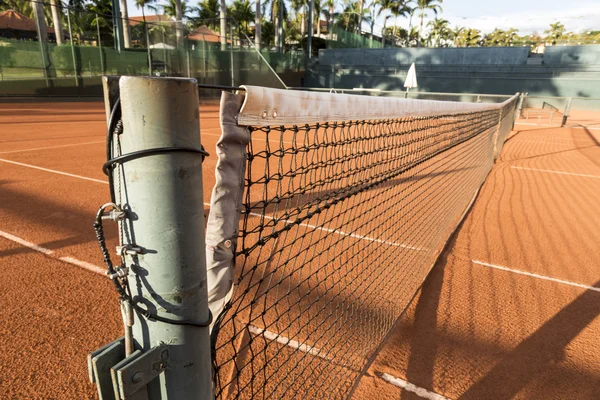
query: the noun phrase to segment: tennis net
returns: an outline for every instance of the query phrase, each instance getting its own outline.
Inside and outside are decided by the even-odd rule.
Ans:
[[[222,135],[217,145],[218,163],[206,234],[209,296],[212,311],[216,318],[211,332],[216,398],[347,398],[382,341],[417,292],[487,176],[513,124],[516,96],[500,104],[460,103],[287,91],[246,86],[243,94],[222,93],[221,112]]]

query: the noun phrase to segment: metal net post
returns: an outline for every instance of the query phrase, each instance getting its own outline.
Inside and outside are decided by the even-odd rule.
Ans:
[[[168,357],[164,371],[147,385],[149,398],[176,399],[212,399],[212,378],[208,323],[210,319],[207,298],[204,240],[204,214],[202,180],[202,160],[199,127],[199,100],[196,80],[191,79],[123,77],[120,81],[123,132],[115,146],[116,156],[142,152],[143,156],[117,163],[115,170],[115,190],[117,203],[129,216],[121,225],[126,265],[129,269],[129,286],[135,312],[133,335],[135,347],[143,353],[152,353],[159,346],[161,359]],[[153,316],[144,315],[140,308]]]

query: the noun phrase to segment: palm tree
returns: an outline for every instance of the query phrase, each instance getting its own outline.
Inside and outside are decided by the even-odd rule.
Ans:
[[[137,8],[141,8],[143,20],[145,37],[146,46],[149,50],[150,43],[147,23],[145,15],[145,10],[144,12],[145,7],[152,3],[155,0],[135,0],[135,4]],[[149,72],[152,73],[152,62],[151,53],[148,49],[148,58]]]
[[[254,19],[255,15],[250,4],[249,0],[236,0],[233,4],[230,9],[230,14],[234,20],[234,23],[238,25],[238,33],[240,41],[242,37],[242,29],[243,27],[246,35],[247,35],[249,31],[249,23]]]
[[[557,41],[563,37],[566,31],[566,30],[563,24],[559,22],[555,22],[550,24],[550,28],[543,33],[547,34],[546,41],[549,41],[552,45],[556,45]]]
[[[227,22],[226,17],[227,13],[227,9],[226,5],[225,0],[220,0],[220,13],[219,11],[220,19],[220,30],[221,46],[221,50],[224,51],[227,49],[227,41],[226,37],[227,33]]]
[[[56,39],[57,45],[62,45],[64,37],[61,18],[62,14],[60,11],[60,4],[57,4],[57,0],[50,0],[53,24],[55,32]]]
[[[422,40],[423,26],[424,18],[426,15],[426,10],[432,10],[437,17],[438,12],[443,11],[441,6],[442,0],[416,0],[416,9],[420,10],[419,16],[420,20],[419,31],[419,35]]]
[[[480,31],[476,29],[466,28],[462,28],[457,38],[457,44],[464,47],[475,47],[480,45],[482,40]]]
[[[322,12],[323,14],[323,9],[326,5],[327,0],[314,0],[314,16],[313,21],[315,25],[316,23],[316,35],[320,37],[321,33],[321,28],[320,19]]]
[[[298,14],[301,14],[300,31],[300,40],[301,38],[301,41],[305,34],[306,18],[306,14],[305,9],[304,11],[307,1],[305,0],[292,0],[291,4],[296,16],[298,16]]]
[[[382,33],[382,47],[385,47],[385,34],[387,22],[387,19],[391,16],[387,15],[386,15],[388,11],[392,9],[393,8],[395,4],[395,0],[377,0],[377,4],[379,5],[379,9],[377,13],[378,18],[382,13],[384,19]]]
[[[325,0],[325,4],[328,8],[327,15],[327,28],[329,35],[329,39],[333,41],[333,24],[334,14],[335,4],[335,0]]]
[[[441,39],[448,39],[450,32],[449,28],[449,24],[448,20],[436,18],[428,23],[427,26],[431,27],[431,35],[435,37],[436,47],[440,47]]]
[[[127,0],[120,0],[120,8],[122,17],[121,22],[123,27],[123,31],[124,47],[129,49],[131,46],[131,38],[130,25],[128,15],[128,11]],[[53,1],[55,0],[50,0]]]
[[[260,52],[261,50],[261,0],[256,0],[255,17],[255,44],[256,50]]]
[[[273,21],[275,29],[275,40],[278,53],[279,52],[283,52],[283,45],[284,41],[282,35],[283,37],[283,23],[287,18],[288,14],[286,6],[285,1],[281,0],[272,0],[271,5],[271,21]],[[283,15],[283,18],[280,17]]]
[[[511,28],[507,31],[505,31],[500,29],[496,29],[490,33],[484,36],[484,42],[486,46],[508,46],[518,39],[518,30],[514,28]]]
[[[28,17],[29,18],[34,19],[35,17],[33,7],[33,3],[29,0],[5,0],[0,3],[0,10],[13,10],[18,12]]]
[[[198,14],[198,18],[194,18],[194,26],[206,25],[216,29],[216,20],[219,15],[219,0],[205,0],[200,2],[198,6],[195,10]]]
[[[390,9],[391,15],[395,16],[394,17],[394,25],[392,31],[392,36],[395,41],[397,24],[397,20],[399,16],[406,17],[410,15],[412,8],[408,5],[410,1],[406,0],[401,0],[394,3]]]
[[[460,47],[460,40],[462,33],[466,28],[458,26],[452,30],[451,33],[451,37],[453,38],[455,47]]]
[[[351,32],[356,30],[358,26],[359,20],[359,15],[358,11],[359,7],[358,2],[351,0],[347,2],[343,12],[339,15],[337,23],[347,31]]]
[[[168,4],[163,4],[159,6],[167,16],[175,19],[177,15],[177,9],[176,0],[168,0]],[[183,18],[188,18],[189,14],[192,10],[188,5],[187,1],[181,1],[181,12]]]

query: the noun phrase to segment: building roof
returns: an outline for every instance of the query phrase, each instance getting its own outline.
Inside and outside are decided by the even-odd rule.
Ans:
[[[147,23],[173,22],[175,21],[170,17],[166,15],[161,14],[159,15],[147,15],[146,14],[145,19]],[[144,20],[143,16],[136,16],[132,17],[129,17],[129,22],[130,26],[134,26],[144,22]]]
[[[35,21],[18,12],[14,10],[8,10],[0,13],[0,29],[5,30],[26,31],[30,31],[37,32]],[[47,27],[48,33],[54,33],[54,29]]]
[[[219,34],[213,31],[204,25],[189,33],[188,38],[189,40],[202,41],[218,43],[220,40]],[[229,39],[227,42],[230,43]]]

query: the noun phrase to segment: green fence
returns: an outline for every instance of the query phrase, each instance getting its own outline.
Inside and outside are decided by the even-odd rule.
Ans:
[[[332,40],[326,40],[328,48],[383,48],[379,38],[375,39],[355,33],[346,31],[338,27],[333,26],[332,29]],[[391,44],[385,47],[393,47]]]
[[[276,53],[267,50],[259,53],[250,39],[239,31],[233,20],[227,19],[228,28],[224,37],[204,27],[204,35],[195,33],[192,28],[186,28],[182,37],[178,38],[174,20],[157,23],[140,23],[131,28],[132,45],[120,51],[116,50],[113,32],[106,30],[74,32],[72,43],[67,33],[63,44],[49,43],[42,44],[35,40],[21,40],[0,38],[0,96],[102,96],[100,80],[101,75],[167,76],[196,78],[200,83],[234,86],[245,85],[256,85],[281,88],[300,85],[305,63],[303,52]],[[98,21],[109,18],[94,15]]]

